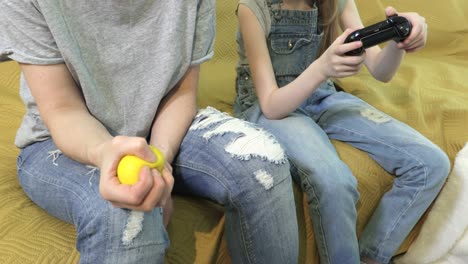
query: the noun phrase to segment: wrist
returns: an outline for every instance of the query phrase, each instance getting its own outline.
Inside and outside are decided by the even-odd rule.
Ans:
[[[89,163],[94,166],[101,168],[102,162],[103,162],[102,158],[104,157],[105,148],[106,150],[108,143],[109,145],[113,137],[110,137],[110,138],[99,142],[99,143],[89,146],[86,150],[86,156]]]
[[[388,45],[384,48],[387,49],[391,52],[395,54],[403,53],[407,50],[405,50],[405,44],[404,46],[403,42],[389,41]]]
[[[172,163],[173,160],[175,155],[175,151],[167,144],[162,144],[158,142],[150,142],[150,146],[151,145],[158,149],[163,155],[167,163]]]
[[[331,77],[326,73],[325,66],[322,65],[320,58],[316,60],[307,68],[307,69],[313,77],[313,80],[315,80],[319,83],[321,83],[325,81]]]

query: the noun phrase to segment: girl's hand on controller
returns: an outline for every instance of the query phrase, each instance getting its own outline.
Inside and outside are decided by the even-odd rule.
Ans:
[[[160,204],[166,193],[172,191],[173,183],[172,173],[170,173],[170,179],[163,178],[157,169],[151,169],[147,166],[143,166],[140,172],[138,181],[133,185],[121,184],[117,176],[117,165],[124,155],[134,155],[149,162],[155,162],[156,158],[144,138],[133,137],[117,136],[111,140],[100,145],[98,149],[101,159],[98,163],[101,173],[99,189],[103,198],[111,202],[114,206],[129,209],[143,211],[149,211]]]
[[[385,9],[386,16],[389,16],[398,14],[398,15],[406,18],[412,25],[412,29],[410,34],[404,41],[397,44],[397,48],[405,50],[407,52],[414,52],[425,47],[427,40],[427,29],[428,27],[426,23],[425,18],[414,12],[401,13],[397,13],[397,10],[390,6]]]
[[[356,41],[344,44],[345,38],[354,31],[350,29],[346,29],[328,48],[316,61],[321,65],[320,69],[325,79],[332,78],[339,78],[346,77],[354,75],[359,72],[362,66],[365,59],[365,51],[362,55],[356,56],[349,56],[344,54],[348,52],[362,47],[362,41]]]

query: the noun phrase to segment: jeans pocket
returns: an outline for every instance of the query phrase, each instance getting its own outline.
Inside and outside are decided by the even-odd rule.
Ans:
[[[287,34],[281,33],[272,33],[269,38],[269,50],[272,64],[276,77],[283,76],[292,76],[296,77],[299,75],[312,63],[316,56],[321,43],[322,34],[318,34],[306,33],[308,34],[294,33]]]

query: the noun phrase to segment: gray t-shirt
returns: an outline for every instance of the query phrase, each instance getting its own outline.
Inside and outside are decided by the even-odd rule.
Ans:
[[[267,38],[270,32],[271,24],[271,18],[269,9],[267,4],[267,0],[240,0],[239,3],[244,5],[248,7],[254,14],[256,16],[259,23],[265,34],[265,38]],[[248,65],[246,53],[243,42],[242,36],[239,29],[237,31],[236,38],[237,44],[238,42],[239,65]],[[340,14],[349,0],[338,0],[338,8]]]
[[[215,0],[181,1],[158,1],[154,0],[128,1],[105,0],[95,1],[49,0],[0,0],[0,61],[15,60],[21,63],[34,64],[51,64],[66,63],[76,82],[81,89],[89,111],[96,118],[114,135],[122,135],[148,137],[149,132],[161,99],[176,85],[190,66],[200,64],[213,56],[213,48],[215,33]],[[19,147],[24,147],[31,143],[49,138],[50,134],[40,118],[36,104],[25,81],[21,77],[20,94],[26,106],[27,111],[17,134],[15,144]]]

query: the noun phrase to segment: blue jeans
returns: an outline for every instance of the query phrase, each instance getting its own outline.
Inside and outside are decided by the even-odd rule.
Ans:
[[[225,234],[233,263],[296,263],[298,255],[298,230],[289,164],[283,150],[272,136],[246,122],[228,116],[210,108],[199,112],[181,145],[180,151],[173,164],[175,181],[175,191],[207,198],[224,205],[226,212]],[[80,263],[163,263],[165,252],[169,245],[169,238],[163,225],[161,209],[157,208],[143,215],[142,229],[130,244],[122,243],[122,239],[131,210],[115,208],[107,201],[103,200],[99,192],[99,169],[83,165],[60,154],[51,139],[28,146],[23,149],[18,158],[18,174],[23,189],[32,200],[50,214],[74,225],[77,233],[76,246],[80,253]]]
[[[448,158],[443,151],[415,130],[377,110],[357,97],[343,92],[336,92],[330,83],[326,83],[297,110],[284,119],[278,120],[269,120],[263,115],[257,102],[243,112],[237,112],[239,116],[256,123],[273,134],[285,149],[291,163],[292,175],[307,195],[315,235],[322,263],[359,263],[360,257],[367,257],[383,263],[388,263],[395,252],[439,192],[449,172],[450,166]],[[341,161],[329,138],[345,142],[365,152],[388,172],[396,176],[392,188],[384,195],[358,241],[356,233],[356,223],[357,215],[355,205],[359,197],[356,180],[348,166]]]

